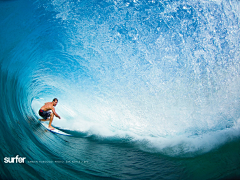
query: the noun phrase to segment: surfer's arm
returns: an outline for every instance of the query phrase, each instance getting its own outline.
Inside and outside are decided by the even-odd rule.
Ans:
[[[62,118],[56,113],[54,106],[52,109],[53,114],[60,119]]]

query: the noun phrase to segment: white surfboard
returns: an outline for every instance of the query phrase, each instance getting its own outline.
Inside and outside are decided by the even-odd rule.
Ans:
[[[42,122],[41,123],[45,128],[51,132],[58,134],[67,136],[71,136],[71,134],[66,133],[54,127],[56,129],[49,129],[48,126],[48,122],[47,124]]]

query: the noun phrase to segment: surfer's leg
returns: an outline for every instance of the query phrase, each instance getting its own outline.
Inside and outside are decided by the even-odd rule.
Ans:
[[[51,126],[54,116],[54,114],[52,113],[51,112],[49,125],[48,127],[51,129],[55,129]]]
[[[49,116],[50,118],[50,112],[48,111],[39,110],[39,115],[44,119],[38,119],[41,121],[49,121],[50,120]]]
[[[38,119],[41,121],[49,121],[51,119],[47,118],[49,119]]]

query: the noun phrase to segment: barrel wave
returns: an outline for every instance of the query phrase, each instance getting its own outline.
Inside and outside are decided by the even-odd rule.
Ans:
[[[240,177],[239,155],[240,121],[240,31],[239,14],[240,2],[236,0],[214,0],[210,1],[172,0],[145,1],[129,0],[124,1],[94,0],[49,0],[35,1],[22,0],[18,1],[0,1],[0,52],[1,76],[0,80],[1,98],[0,114],[1,122],[1,179],[53,179],[96,179],[100,178],[121,179],[219,179]],[[55,135],[45,130],[39,122],[38,110],[46,102],[52,101],[53,97],[59,99],[56,111],[62,119],[54,118],[53,125],[71,134],[71,138]],[[26,157],[25,163],[4,163],[4,157],[17,157]]]

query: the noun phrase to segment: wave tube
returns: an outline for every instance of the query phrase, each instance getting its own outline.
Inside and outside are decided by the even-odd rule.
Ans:
[[[137,1],[115,2],[100,1],[96,4],[89,2],[70,2],[66,1],[60,2],[53,1],[46,10],[54,14],[53,18],[65,28],[66,35],[61,39],[62,45],[60,56],[50,55],[57,64],[50,71],[44,79],[38,74],[37,79],[45,85],[51,84],[60,92],[59,97],[60,101],[58,109],[65,116],[63,121],[53,121],[56,125],[72,130],[76,130],[106,137],[130,138],[131,140],[145,142],[149,148],[169,154],[175,154],[199,151],[204,152],[222,144],[235,137],[239,137],[239,15],[238,11],[239,3],[234,1],[200,1],[194,2],[190,1],[176,1],[172,2],[164,1],[141,2]],[[34,103],[39,103],[38,108],[45,100],[37,99]],[[47,67],[43,66],[41,70]],[[45,96],[37,96],[41,98]]]
[[[27,94],[25,101],[28,108],[31,103],[32,108],[23,114],[36,114],[45,101],[51,101],[55,96],[60,100],[56,110],[63,119],[54,119],[53,124],[59,127],[106,138],[122,138],[142,144],[139,147],[152,151],[160,152],[170,155],[183,154],[195,152],[206,152],[228,141],[239,137],[239,31],[239,2],[235,1],[102,1],[95,2],[89,1],[74,2],[65,0],[62,1],[52,1],[36,2],[33,10],[37,18],[26,27],[28,34],[21,34],[29,40],[27,44],[22,43],[18,45],[25,50],[28,60],[16,59],[12,66],[16,67],[23,64],[27,71],[22,70],[18,78]],[[27,83],[25,76],[29,77]]]

